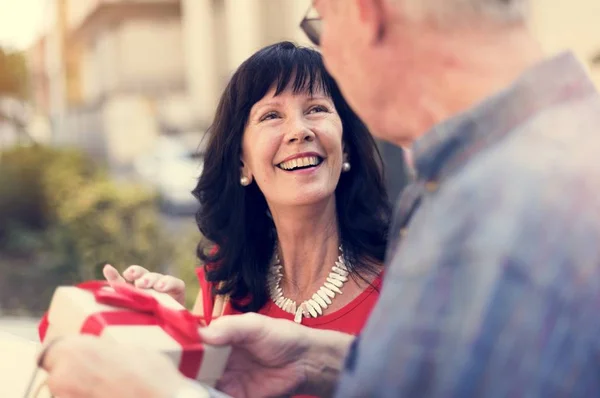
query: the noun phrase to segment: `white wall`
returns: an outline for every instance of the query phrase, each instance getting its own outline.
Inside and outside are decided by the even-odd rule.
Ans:
[[[600,51],[600,0],[533,0],[532,27],[539,36],[541,44],[546,51],[551,54],[570,49],[588,66],[591,58]],[[591,70],[592,76],[600,88],[600,68],[596,66]]]
[[[220,72],[219,53],[224,53],[223,49],[226,45],[226,37],[218,34],[218,22],[215,18],[218,8],[223,0],[182,0],[182,24],[186,85],[191,111],[194,115],[195,122],[199,124],[209,124],[216,109],[220,84],[218,77]]]
[[[142,96],[132,95],[118,95],[107,100],[102,111],[104,138],[110,166],[116,168],[129,165],[134,158],[149,151],[159,133],[155,116],[149,101]]]
[[[113,90],[118,87],[119,81],[119,70],[120,66],[118,38],[114,29],[99,32],[96,37],[87,42],[82,51],[81,66],[81,82],[83,103],[92,103],[109,90]]]
[[[120,85],[138,85],[143,88],[164,85],[172,85],[183,82],[184,72],[182,34],[181,23],[179,19],[169,19],[165,20],[153,19],[151,20],[131,20],[124,23],[120,26],[118,36],[118,53],[120,80]]]
[[[166,88],[174,87],[183,83],[184,79],[184,69],[181,24],[177,19],[168,19],[163,21],[151,20],[134,20],[124,21],[121,25],[109,27],[101,31],[87,43],[82,56],[82,86],[84,102],[91,103],[100,96],[119,90]]]
[[[302,18],[306,13],[312,1],[310,0],[279,1],[275,0],[262,1],[264,20],[263,29],[265,29],[264,41],[264,45],[283,40],[289,40],[301,45],[311,45],[306,36],[299,27]]]
[[[60,135],[64,133],[64,121],[66,109],[66,97],[64,61],[62,55],[63,48],[62,37],[56,24],[58,20],[58,4],[54,1],[48,6],[48,24],[53,27],[48,31],[46,43],[46,64],[49,87],[49,108],[53,139],[60,140]]]
[[[96,7],[100,0],[66,0],[68,4],[67,11],[67,22],[70,27],[74,28],[79,26],[83,21],[88,14]],[[62,0],[56,0],[59,1],[64,1]]]
[[[261,47],[262,43],[262,31],[263,29],[262,8],[265,2],[261,0],[224,0],[225,8],[225,22],[228,40],[226,48],[227,54],[227,70],[232,71],[253,53]]]
[[[186,70],[185,74],[191,108],[200,124],[209,124],[212,120],[219,99],[225,86],[234,70],[244,61],[260,48],[281,40],[291,40],[303,45],[308,45],[308,40],[298,27],[312,0],[182,0],[182,20]]]
[[[120,45],[116,29],[101,31],[93,45],[93,64],[90,65],[97,80],[97,90],[96,95],[100,95],[108,91],[116,89],[120,82],[120,78],[121,61],[119,51]]]
[[[95,61],[96,61],[96,51],[95,46],[86,46],[81,53],[81,68],[80,73],[82,96],[83,102],[90,102],[99,96],[102,90],[101,82]]]
[[[312,45],[306,36],[302,31],[299,26],[302,19],[308,10],[313,0],[295,0],[287,3],[289,10],[287,17],[287,24],[290,28],[289,36],[291,40],[301,45],[307,46]]]

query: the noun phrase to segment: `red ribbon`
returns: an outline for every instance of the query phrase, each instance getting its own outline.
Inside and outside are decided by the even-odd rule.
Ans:
[[[196,378],[201,367],[204,350],[198,330],[199,320],[186,310],[175,310],[161,305],[155,298],[132,286],[124,283],[113,285],[113,289],[103,289],[108,286],[108,282],[98,281],[93,281],[80,284],[75,287],[89,291],[93,294],[97,302],[115,307],[127,309],[129,311],[109,311],[96,313],[87,317],[82,326],[80,332],[84,334],[100,335],[105,327],[117,325],[158,325],[170,336],[182,346],[182,354],[179,369],[181,373],[190,378]]]

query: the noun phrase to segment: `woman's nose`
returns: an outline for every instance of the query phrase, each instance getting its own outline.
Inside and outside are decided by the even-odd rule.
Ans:
[[[298,121],[292,126],[290,126],[290,132],[287,138],[288,143],[308,142],[312,142],[314,140],[315,136],[314,132],[303,123]]]
[[[305,130],[307,131],[300,132],[297,134],[292,135],[294,136],[289,137],[288,141],[289,143],[304,142],[304,141],[308,142],[312,142],[314,139],[314,134],[309,130]]]

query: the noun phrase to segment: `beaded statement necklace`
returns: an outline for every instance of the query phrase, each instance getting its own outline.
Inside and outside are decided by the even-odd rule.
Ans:
[[[348,279],[349,274],[343,254],[342,246],[339,247],[340,254],[332,269],[323,285],[312,295],[310,299],[304,301],[298,305],[295,301],[285,297],[281,285],[282,274],[283,267],[277,253],[269,271],[268,278],[268,287],[271,300],[280,308],[285,311],[295,315],[294,320],[297,323],[301,323],[303,318],[315,318],[323,314],[323,311],[330,305],[337,294],[342,294],[342,288],[344,284]]]

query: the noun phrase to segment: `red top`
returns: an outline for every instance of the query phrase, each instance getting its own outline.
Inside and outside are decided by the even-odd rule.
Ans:
[[[380,274],[364,291],[349,303],[337,311],[315,318],[302,318],[302,324],[312,328],[339,331],[349,334],[356,335],[360,332],[369,316],[379,296],[379,292],[381,285],[382,275]],[[206,281],[204,267],[198,267],[197,273],[201,289],[205,316],[207,322],[210,322],[210,314],[212,314],[213,300],[210,283]],[[293,321],[294,315],[284,311],[274,304],[270,299],[258,313],[271,317],[287,319]],[[240,312],[233,309],[230,302],[227,302],[222,315],[229,315],[240,314]]]
[[[337,311],[315,318],[302,318],[302,324],[308,327],[319,329],[338,331],[349,334],[356,335],[360,333],[378,299],[382,281],[382,274],[380,273],[374,281],[359,295],[349,303]],[[205,276],[204,267],[198,267],[196,271],[201,289],[203,302],[203,309],[205,316],[205,322],[210,323],[213,305],[213,298],[211,295],[211,284],[206,280]],[[294,315],[284,311],[274,304],[270,299],[258,313],[271,317],[287,319],[293,321]],[[223,311],[223,315],[231,315],[240,314],[240,312],[233,309],[230,302],[227,302]],[[314,398],[310,396],[298,395],[293,398]]]

